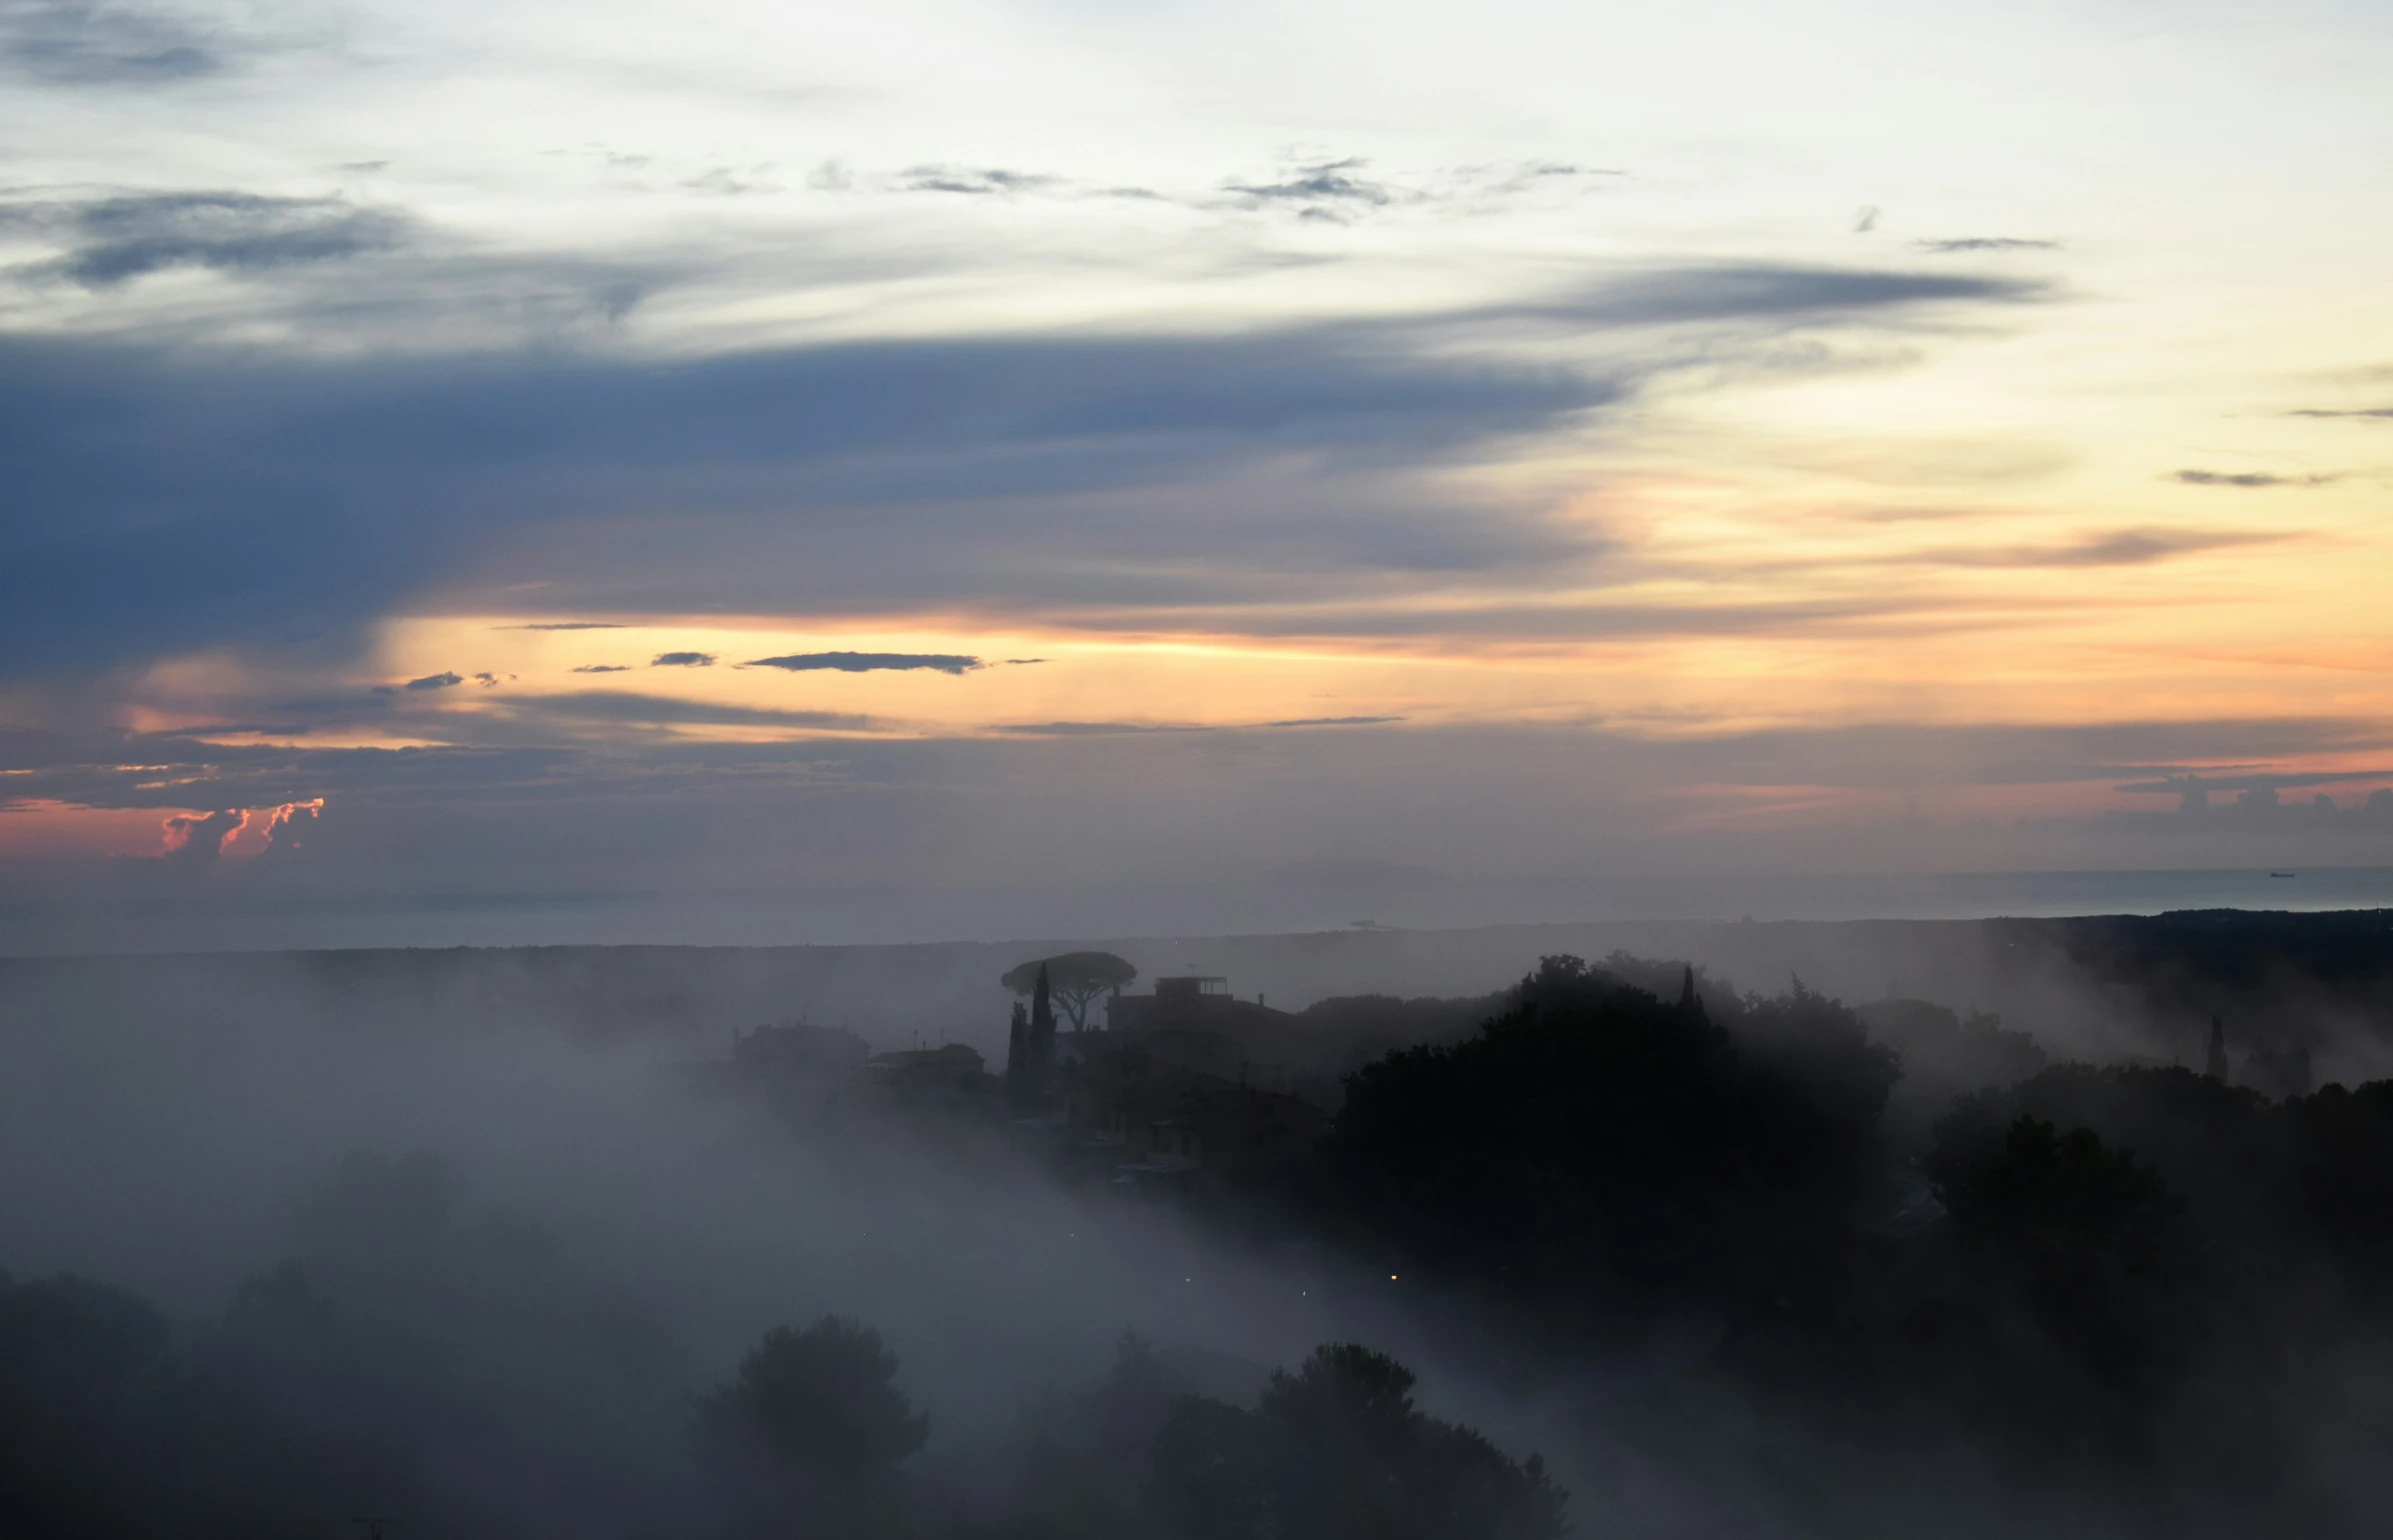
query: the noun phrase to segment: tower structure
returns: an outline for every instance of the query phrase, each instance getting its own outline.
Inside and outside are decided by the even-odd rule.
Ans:
[[[1019,1001],[1015,1002],[1009,1033],[1009,1051],[1005,1080],[1009,1098],[1022,1107],[1035,1107],[1044,1101],[1052,1082],[1056,1055],[1056,1023],[1050,979],[1043,963],[1036,977],[1027,1014]]]
[[[1013,1003],[1009,1028],[1008,1052],[1004,1079],[1008,1098],[1018,1103],[1026,1101],[1026,1082],[1030,1071],[1027,1056],[1028,1018],[1024,1004],[1018,1000]]]

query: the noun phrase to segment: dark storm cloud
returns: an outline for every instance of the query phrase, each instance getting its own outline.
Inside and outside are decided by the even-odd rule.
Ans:
[[[49,229],[67,245],[67,253],[38,270],[93,289],[109,288],[157,271],[189,266],[227,272],[252,272],[339,261],[396,248],[409,237],[409,222],[392,212],[361,208],[341,198],[287,198],[228,191],[123,194],[72,204],[18,204],[5,212],[9,222]]]
[[[1553,524],[1530,504],[1444,504],[1414,472],[1497,453],[1506,442],[1581,427],[1682,357],[1675,338],[1638,357],[1582,366],[1519,360],[1474,344],[1560,323],[1589,335],[1649,325],[1907,324],[1912,312],[2040,300],[2037,286],[1961,275],[1748,266],[1638,275],[1550,305],[1220,334],[876,340],[664,362],[545,349],[493,356],[306,359],[29,340],[0,341],[0,465],[12,493],[0,513],[0,655],[13,670],[98,667],[175,648],[248,640],[337,652],[387,608],[511,540],[555,536],[541,565],[578,561],[581,581],[539,591],[538,603],[568,616],[729,602],[835,610],[974,598],[994,606],[1200,604],[1418,581],[1418,573],[1558,571],[1609,549],[1601,533]],[[649,536],[662,505],[674,508],[672,543]],[[1698,349],[1710,361],[1735,347],[1714,337]],[[114,271],[165,258],[125,251]],[[1209,489],[1238,477],[1236,498]]]
[[[747,667],[766,667],[796,672],[812,671],[865,672],[885,670],[899,671],[924,670],[959,675],[983,666],[978,658],[961,655],[907,654],[835,651],[818,653],[786,655],[750,661]]]
[[[1925,239],[1913,242],[1914,247],[1933,254],[1944,255],[2016,251],[2043,251],[2060,249],[2063,243],[2048,239],[2001,237],[1967,237],[1946,239]]]
[[[209,34],[164,11],[79,0],[0,0],[0,58],[26,73],[62,84],[152,86],[214,73],[226,66],[220,43]]]
[[[650,667],[711,667],[716,661],[716,655],[697,651],[674,651],[660,654],[652,659]]]

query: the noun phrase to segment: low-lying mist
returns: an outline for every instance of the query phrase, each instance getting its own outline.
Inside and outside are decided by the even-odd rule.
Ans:
[[[1047,945],[788,955],[642,949],[22,961],[0,967],[0,1418],[0,1529],[29,1534],[333,1534],[385,1520],[394,1534],[1441,1535],[2061,1534],[2364,1533],[2393,1512],[2380,1454],[2393,1434],[2393,1089],[2370,1081],[2391,1040],[2381,916],[2199,928],[1648,927],[1591,967],[1548,945],[1560,930],[1123,943],[1125,968],[1238,967],[1264,1000],[1216,994],[1204,1027],[1090,1035],[1045,1061],[1028,992],[1009,1040],[999,973]],[[736,1033],[810,1015],[766,1042],[832,1053],[836,1067],[762,1073]],[[906,1053],[976,1043],[988,1060],[959,1074]]]
[[[162,1003],[129,977],[130,1010],[15,1003],[0,1043],[0,1262],[19,1282],[64,1273],[132,1290],[196,1333],[254,1292],[303,1280],[307,1297],[433,1357],[460,1401],[492,1410],[533,1453],[619,1455],[668,1471],[679,1458],[689,1404],[770,1327],[835,1315],[868,1321],[903,1364],[899,1382],[929,1418],[926,1482],[965,1504],[994,1499],[996,1452],[1040,1392],[1098,1380],[1125,1332],[1215,1357],[1254,1378],[1342,1335],[1402,1347],[1403,1312],[1353,1293],[1354,1266],[1212,1238],[1169,1207],[1073,1193],[1046,1178],[1001,1127],[895,1119],[858,1107],[813,1108],[803,1120],[729,1079],[719,1038],[589,1033],[542,1015],[511,1021],[504,1010],[392,1012],[387,1001],[340,1002],[260,968],[240,994]],[[554,1487],[480,1472],[449,1498],[517,1532],[606,1532],[628,1517]]]

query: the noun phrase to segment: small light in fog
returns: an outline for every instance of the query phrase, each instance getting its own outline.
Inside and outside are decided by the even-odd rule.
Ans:
[[[1389,1276],[1391,1281],[1397,1281],[1398,1275],[1393,1275],[1393,1274]]]

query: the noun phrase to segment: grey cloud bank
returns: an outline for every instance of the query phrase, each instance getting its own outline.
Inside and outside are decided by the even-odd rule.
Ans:
[[[95,3],[91,0],[9,0],[0,6],[0,58],[38,79],[71,86],[155,86],[212,74],[226,67],[222,44],[210,31],[194,27],[169,10]]]
[[[391,212],[357,208],[340,199],[272,198],[234,192],[211,191],[111,197],[77,206],[65,213],[73,248],[52,268],[59,276],[90,288],[108,288],[166,268],[193,267],[245,273],[339,261],[398,246],[407,238],[408,222]]]
[[[1383,482],[1586,423],[1676,356],[1666,341],[1625,361],[1564,366],[1454,345],[1521,319],[1607,330],[1835,321],[1897,325],[1917,305],[2011,305],[2037,296],[2021,284],[1954,277],[1750,267],[1642,276],[1529,310],[1293,327],[1225,336],[966,339],[844,344],[666,362],[603,356],[301,360],[52,341],[0,343],[0,453],[19,492],[0,534],[0,653],[15,670],[95,666],[181,648],[255,640],[339,650],[368,618],[514,542],[575,529],[556,559],[582,572],[547,601],[635,611],[741,599],[742,584],[778,579],[789,598],[906,606],[970,594],[994,603],[1117,602],[1368,579],[1371,574],[1547,563],[1588,539],[1550,529],[1536,508],[1443,509],[1419,486]],[[1233,476],[1278,478],[1277,507],[1211,504],[1193,520],[1179,491]],[[697,568],[680,576],[637,535],[651,508],[668,499]],[[770,548],[796,530],[817,559]]]

